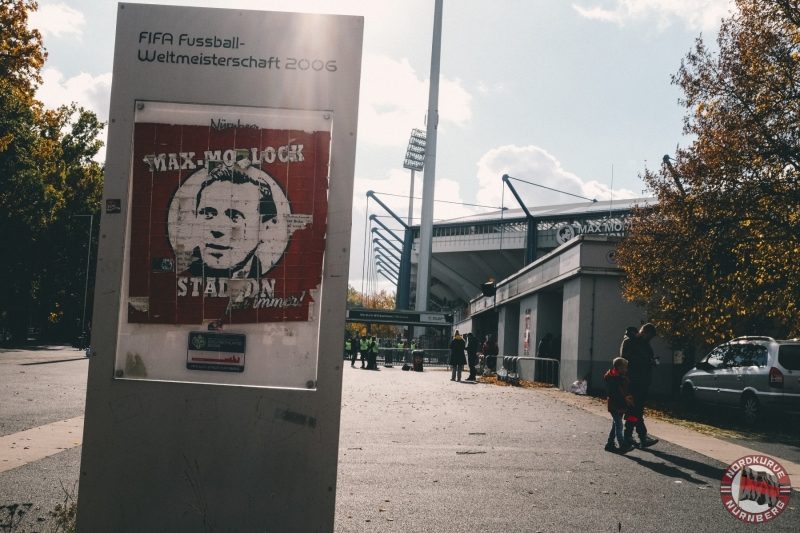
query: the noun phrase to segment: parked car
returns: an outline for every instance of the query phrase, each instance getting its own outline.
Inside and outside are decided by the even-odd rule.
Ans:
[[[681,395],[688,404],[712,404],[740,408],[744,422],[754,425],[766,411],[776,411],[800,413],[800,339],[776,340],[770,337],[739,337],[714,349],[682,377]]]

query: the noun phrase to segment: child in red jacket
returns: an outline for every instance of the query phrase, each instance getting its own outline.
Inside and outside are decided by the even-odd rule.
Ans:
[[[628,406],[633,405],[634,401],[628,390],[629,380],[626,375],[628,367],[628,361],[623,358],[616,358],[613,362],[613,368],[607,371],[604,377],[606,384],[608,410],[613,420],[612,427],[604,450],[624,454],[634,448],[625,440],[624,436],[622,416],[626,413]],[[614,443],[615,435],[620,445],[618,450]]]

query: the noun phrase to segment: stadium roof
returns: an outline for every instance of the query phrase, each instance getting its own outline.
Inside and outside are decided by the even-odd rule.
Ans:
[[[629,211],[635,206],[653,205],[657,199],[652,197],[644,197],[640,198],[618,199],[611,201],[606,200],[595,202],[585,202],[544,206],[527,207],[534,217],[539,218],[573,216],[585,216],[600,215],[610,212]],[[504,211],[498,210],[457,218],[436,221],[434,225],[472,223],[505,219],[513,219],[526,218],[521,208],[509,209]]]

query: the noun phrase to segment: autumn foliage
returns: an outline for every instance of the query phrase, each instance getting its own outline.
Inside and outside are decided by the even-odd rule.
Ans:
[[[24,340],[28,326],[40,328],[52,338],[74,338],[80,333],[76,322],[82,315],[89,242],[89,220],[74,215],[95,215],[95,231],[97,227],[103,180],[103,169],[94,159],[102,145],[98,138],[103,126],[94,114],[72,105],[49,110],[35,98],[41,79],[41,70],[47,56],[38,30],[29,27],[27,15],[38,7],[35,2],[23,0],[0,0],[0,227],[4,252],[0,270],[0,341],[9,331],[15,340]],[[91,314],[91,291],[88,309]]]
[[[662,334],[677,346],[711,344],[741,335],[772,335],[784,338],[800,335],[800,128],[800,12],[797,0],[736,0],[736,13],[723,21],[718,38],[719,52],[712,52],[699,37],[693,51],[686,56],[672,81],[685,92],[681,103],[688,110],[683,131],[695,139],[687,148],[678,148],[672,162],[666,161],[658,171],[648,171],[642,176],[657,198],[657,205],[639,208],[629,238],[620,245],[618,261],[627,274],[623,292],[628,299],[643,302]]]
[[[353,287],[348,284],[347,303],[347,308],[395,309],[395,297],[394,293],[387,293],[384,289],[377,293],[372,293],[368,294],[359,292]],[[395,338],[398,334],[397,329],[391,325],[376,325],[371,326],[371,334],[375,335],[379,338]],[[348,336],[359,336],[366,331],[366,324],[354,323],[347,323],[347,332]]]

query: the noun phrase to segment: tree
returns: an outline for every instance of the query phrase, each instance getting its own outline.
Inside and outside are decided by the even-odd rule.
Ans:
[[[678,346],[707,345],[745,334],[771,334],[782,337],[800,335],[800,188],[800,26],[798,0],[736,0],[737,12],[723,21],[718,37],[719,52],[711,52],[700,37],[693,51],[686,56],[672,81],[685,92],[681,103],[689,111],[684,121],[684,132],[696,138],[687,149],[678,147],[673,164],[667,159],[657,172],[647,170],[642,177],[658,199],[658,204],[635,210],[635,221],[628,237],[619,247],[618,261],[627,274],[624,284],[624,296],[647,305],[649,314],[664,336]]]
[[[382,290],[378,293],[364,295],[348,284],[347,303],[347,309],[364,307],[375,309],[395,309],[395,295]],[[395,326],[387,325],[373,325],[370,329],[371,333],[381,338],[394,338],[398,336],[398,331]],[[346,327],[348,336],[359,336],[366,331],[366,324],[356,323],[348,323]]]
[[[75,337],[78,332],[75,319],[80,319],[83,305],[89,225],[87,219],[73,216],[94,214],[98,221],[104,171],[94,159],[102,145],[97,137],[104,126],[93,113],[72,105],[49,111],[34,98],[45,56],[39,31],[27,28],[27,13],[36,9],[36,2],[15,0],[0,2],[0,227],[5,251],[0,268],[0,329],[13,331],[15,338],[24,338],[28,325],[43,328],[54,337]],[[92,253],[96,246],[96,236],[93,236]],[[89,277],[93,277],[93,260]]]

